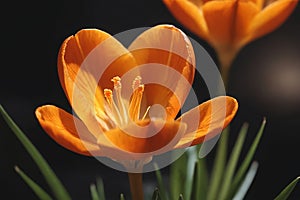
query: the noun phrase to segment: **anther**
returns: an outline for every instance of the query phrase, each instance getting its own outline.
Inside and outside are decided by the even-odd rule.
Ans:
[[[134,90],[138,88],[140,85],[141,87],[141,79],[143,79],[139,76],[137,76],[133,81],[132,85],[132,89]]]
[[[139,85],[136,89],[137,91],[142,93],[144,90],[144,85]]]
[[[104,95],[106,99],[109,104],[112,104],[113,99],[112,90],[108,89],[104,89]]]
[[[106,110],[107,113],[111,112],[112,114],[112,116],[109,116],[110,119],[116,123],[114,124],[118,124],[121,125],[122,123],[122,117],[118,108],[113,99],[113,94],[112,90],[108,89],[104,89],[104,92],[103,92],[107,102],[109,106],[109,110]]]
[[[111,79],[111,80],[114,84],[114,88],[117,89],[117,88],[121,88],[121,78],[118,76],[116,76]]]

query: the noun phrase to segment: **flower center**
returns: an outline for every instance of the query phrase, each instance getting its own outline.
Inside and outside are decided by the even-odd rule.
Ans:
[[[132,89],[133,91],[129,102],[122,98],[121,94],[122,90],[121,77],[117,76],[111,79],[114,85],[114,92],[109,89],[104,89],[104,96],[106,100],[105,111],[107,115],[107,119],[105,120],[106,126],[103,127],[106,129],[110,129],[123,126],[133,121],[134,122],[145,119],[151,106],[149,106],[146,110],[143,116],[141,116],[141,104],[144,90],[144,86],[141,82],[141,77],[137,76],[132,83]]]

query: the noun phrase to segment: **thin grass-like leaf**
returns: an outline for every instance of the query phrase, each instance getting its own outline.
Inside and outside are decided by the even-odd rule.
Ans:
[[[159,189],[157,188],[156,187],[154,191],[151,199],[154,200],[161,200],[159,192]]]
[[[227,199],[228,197],[229,191],[232,180],[239,157],[240,153],[242,149],[243,145],[246,135],[248,128],[248,124],[246,123],[245,122],[239,132],[237,140],[232,150],[228,163],[224,172],[223,180],[218,199],[222,199],[220,200]]]
[[[233,179],[230,189],[230,196],[233,196],[236,191],[243,180],[244,177],[246,172],[248,169],[256,150],[260,141],[265,127],[266,121],[266,119],[264,118],[261,125],[259,130],[246,156]]]
[[[52,170],[47,162],[27,137],[15,123],[7,113],[2,106],[1,104],[0,106],[0,112],[6,122],[30,155],[40,170],[49,186],[54,194],[57,200],[69,200],[71,199],[69,194],[68,193],[65,188]]]
[[[52,199],[48,193],[44,190],[28,176],[22,171],[19,167],[15,166],[15,170],[27,184],[33,191],[40,200],[52,200]]]
[[[168,194],[164,184],[162,176],[157,164],[155,163],[154,162],[154,166],[156,170],[155,171],[156,176],[158,184],[158,188],[160,192],[160,196],[162,200],[168,200]]]
[[[170,190],[170,195],[171,199],[176,199],[182,193],[184,189],[183,185],[185,184],[186,175],[187,171],[187,165],[186,165],[188,158],[188,156],[185,151],[184,155],[183,153],[180,158],[179,158],[174,162],[170,165],[170,176],[169,180]]]
[[[95,184],[91,184],[90,189],[92,200],[100,200],[100,198],[98,194],[97,189]]]
[[[125,198],[124,194],[121,193],[120,196],[120,200],[125,200]]]
[[[200,182],[199,182],[201,177],[200,176],[199,162],[197,161],[195,165],[194,173],[193,188],[192,186],[191,198],[189,199],[194,200],[200,200]]]
[[[252,183],[257,172],[258,166],[258,164],[255,160],[251,165],[247,173],[235,195],[233,198],[233,200],[243,200]]]
[[[274,200],[284,200],[288,199],[288,198],[294,189],[300,179],[300,175],[299,177],[295,178],[290,184],[286,186]]]
[[[184,200],[182,193],[181,195],[180,193],[179,198],[178,200]]]
[[[213,166],[210,182],[210,186],[208,190],[207,196],[207,200],[216,200],[216,199],[218,192],[219,186],[220,186],[224,171],[226,161],[227,153],[227,145],[228,141],[229,127],[227,127],[223,132],[220,137],[220,138],[217,148],[216,155]]]
[[[207,186],[208,178],[205,160],[203,158],[198,160],[197,161],[195,165],[195,169],[193,185],[192,189],[191,198],[189,199],[194,200],[206,200],[207,191],[208,187]]]
[[[97,178],[96,183],[97,192],[100,200],[105,200],[105,193],[104,186],[102,178]]]
[[[182,194],[186,199],[190,199],[190,198],[192,191],[193,184],[195,176],[194,174],[195,170],[195,166],[198,159],[197,146],[191,146],[193,147],[189,147],[185,153],[186,153],[188,157],[187,156],[187,161],[186,166],[187,164],[186,172],[186,176],[185,181],[183,194]]]

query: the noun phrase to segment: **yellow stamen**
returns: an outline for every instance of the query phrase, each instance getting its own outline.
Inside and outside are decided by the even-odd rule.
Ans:
[[[149,112],[151,106],[148,106],[141,120],[144,120]]]
[[[112,125],[111,123],[107,123],[111,121],[110,119],[106,117],[104,118],[102,118],[96,111],[96,119],[98,123],[99,123],[103,130],[104,131],[105,131],[109,130],[112,126]]]
[[[118,76],[116,76],[111,79],[111,80],[114,84],[114,88],[116,89],[117,88],[121,88],[121,78]]]
[[[106,110],[106,112],[110,113],[111,111],[112,115],[108,115],[109,118],[113,121],[114,121],[114,123],[118,125],[122,125],[122,118],[118,108],[113,99],[113,95],[111,90],[109,89],[104,89],[104,95],[106,99],[109,106],[109,110]]]
[[[113,95],[113,91],[109,89],[104,89],[103,93],[107,103],[104,107],[105,107],[106,118],[100,118],[99,123],[106,129],[115,128],[118,126],[123,126],[129,123],[129,116],[132,121],[144,120],[149,113],[150,105],[146,110],[142,118],[140,118],[140,114],[143,94],[144,90],[144,86],[141,82],[141,78],[142,77],[138,76],[133,80],[132,85],[133,92],[130,100],[129,105],[124,102],[126,101],[122,98],[121,93],[122,86],[120,77],[116,76],[110,80],[114,83],[115,97]]]
[[[132,120],[135,121],[139,120],[140,116],[140,110],[143,93],[144,89],[144,85],[142,84],[141,83],[141,77],[139,76],[137,76],[133,82],[132,87],[133,91],[134,89],[133,94],[130,102],[129,109],[129,114]]]
[[[141,82],[141,77],[139,76],[137,76],[134,80],[132,84],[132,89],[135,90],[141,85],[142,85]]]
[[[104,95],[108,103],[111,105],[113,101],[112,95],[112,91],[109,89],[104,89]]]
[[[121,124],[123,125],[128,123],[128,119],[126,111],[126,109],[123,99],[122,101],[121,90],[122,89],[121,78],[118,76],[116,76],[111,79],[111,80],[114,84],[114,88],[116,95],[117,104],[119,112],[120,112],[121,118]]]

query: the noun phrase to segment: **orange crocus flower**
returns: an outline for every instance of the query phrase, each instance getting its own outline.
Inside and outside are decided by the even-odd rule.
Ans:
[[[285,21],[295,8],[299,0],[163,0],[163,1],[175,18],[183,25],[195,34],[208,42],[215,50],[218,56],[223,73],[226,73],[236,55],[240,49],[248,43],[271,32],[280,26]]]
[[[76,114],[73,115],[62,109],[53,105],[44,105],[36,109],[36,116],[41,126],[57,143],[74,152],[88,156],[102,156],[110,158],[123,164],[127,167],[133,162],[148,162],[152,155],[160,154],[174,149],[186,147],[202,143],[205,137],[211,138],[217,135],[228,125],[235,115],[238,107],[236,99],[228,96],[220,96],[203,103],[187,112],[180,117],[175,119],[181,107],[181,102],[186,98],[194,78],[195,68],[195,59],[192,46],[185,34],[173,26],[167,25],[158,25],[144,32],[135,39],[127,49],[113,37],[104,31],[93,29],[84,29],[69,37],[62,43],[58,57],[58,69],[61,85],[73,109]],[[132,77],[132,95],[126,100],[122,95],[126,88],[124,79],[127,73],[133,70],[137,70],[139,74]],[[173,89],[154,83],[142,83],[151,76],[164,78],[160,81],[173,85]],[[161,115],[151,111],[155,104],[165,108],[165,114]],[[177,72],[189,85],[183,84],[169,72]],[[149,46],[156,46],[161,44],[170,45],[170,50],[150,48]],[[158,63],[157,68],[161,69],[158,74],[154,66],[142,69],[141,65]],[[172,48],[178,46],[184,58],[172,52]],[[98,76],[96,70],[103,70],[102,76]],[[198,121],[194,121],[195,117],[200,114]],[[154,131],[155,135],[149,135]],[[88,62],[91,57],[92,62]]]

